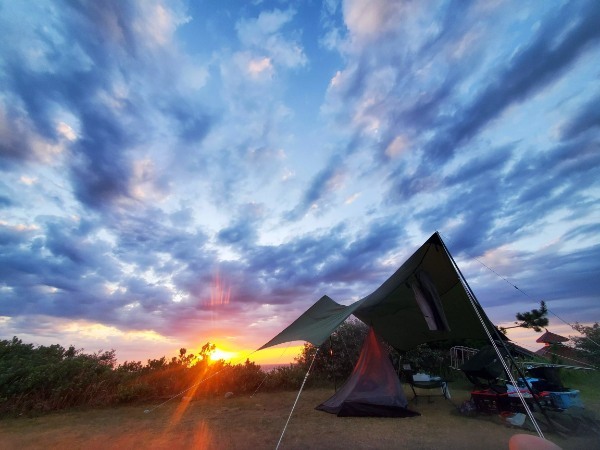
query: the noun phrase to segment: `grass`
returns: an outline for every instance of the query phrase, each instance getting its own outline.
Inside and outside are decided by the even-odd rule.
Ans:
[[[0,423],[0,448],[5,449],[168,449],[274,449],[277,444],[296,396],[296,392],[260,393],[253,397],[247,396],[195,400],[175,399],[148,413],[149,405],[87,410],[74,410],[32,418],[3,419]],[[442,447],[446,450],[472,448],[507,449],[510,436],[525,431],[505,426],[496,415],[468,417],[459,415],[452,403],[436,396],[431,402],[424,398],[410,402],[409,407],[422,413],[419,417],[396,419],[368,418],[341,418],[313,409],[333,393],[333,389],[315,389],[304,390],[281,443],[281,449],[385,449],[390,448],[435,449]],[[584,449],[599,448],[598,434],[565,438],[548,433],[546,437],[565,449]],[[455,381],[451,386],[452,402],[457,405],[469,398],[469,386]],[[587,399],[586,408],[600,409],[600,395]],[[410,389],[406,388],[407,395],[412,396]]]

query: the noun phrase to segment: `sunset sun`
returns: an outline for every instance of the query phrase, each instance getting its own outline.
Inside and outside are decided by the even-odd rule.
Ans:
[[[233,352],[227,351],[217,348],[210,354],[210,359],[213,363],[214,362],[221,360],[228,361],[237,356],[237,352]]]

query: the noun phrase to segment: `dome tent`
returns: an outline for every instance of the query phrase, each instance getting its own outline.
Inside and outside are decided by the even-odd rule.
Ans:
[[[351,374],[345,383],[331,398],[319,405],[317,409],[342,416],[363,416],[402,417],[418,415],[419,414],[407,409],[408,402],[401,385],[388,356],[388,352],[377,337],[374,331],[371,327],[363,343],[359,358]]]

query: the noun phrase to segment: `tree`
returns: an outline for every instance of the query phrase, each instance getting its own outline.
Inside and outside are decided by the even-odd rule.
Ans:
[[[600,365],[600,324],[596,321],[592,326],[588,326],[577,323],[573,326],[583,336],[570,336],[570,340],[574,343],[574,347],[578,350],[582,352],[589,361],[596,366]]]
[[[319,352],[315,359],[312,370],[313,374],[322,376],[331,380],[343,381],[350,375],[358,358],[362,345],[368,331],[368,327],[362,322],[354,318],[350,318],[340,325],[332,334],[319,348]],[[301,354],[296,359],[297,364],[307,370],[311,363],[315,354],[316,347],[311,344],[305,344]]]
[[[532,309],[531,311],[522,313],[517,312],[515,318],[522,323],[515,322],[516,326],[506,327],[500,327],[501,331],[505,333],[505,330],[519,327],[531,329],[537,332],[541,332],[544,327],[548,326],[549,321],[547,317],[548,310],[544,301],[540,301],[540,309]]]

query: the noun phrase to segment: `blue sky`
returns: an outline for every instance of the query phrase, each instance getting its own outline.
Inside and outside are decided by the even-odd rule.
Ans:
[[[567,335],[576,333],[561,321],[589,323],[600,319],[600,32],[599,2],[325,0],[321,1],[52,1],[0,1],[0,301],[0,336],[41,344],[75,345],[90,351],[114,348],[120,360],[157,357],[211,341],[234,351],[257,349],[324,294],[346,305],[372,292],[437,229],[441,233],[493,322],[510,325],[516,312],[529,310],[545,299],[552,312],[549,330]],[[536,333],[515,331],[515,338],[534,341]]]

